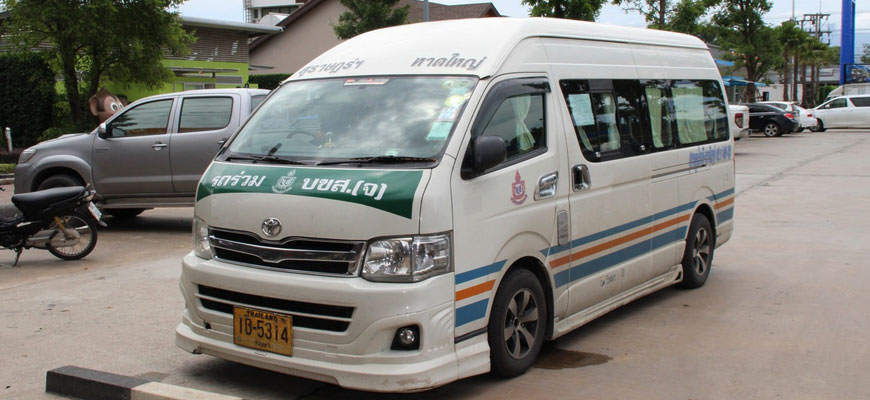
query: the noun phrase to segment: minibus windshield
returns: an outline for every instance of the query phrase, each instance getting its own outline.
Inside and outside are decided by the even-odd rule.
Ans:
[[[232,161],[315,165],[335,165],[347,163],[374,164],[434,163],[440,155],[477,82],[477,78],[463,77],[427,77],[373,77],[311,80],[291,82],[283,85],[265,102],[233,140],[221,158]]]

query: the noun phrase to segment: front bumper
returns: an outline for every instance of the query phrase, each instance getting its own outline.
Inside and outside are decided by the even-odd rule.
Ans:
[[[214,260],[203,260],[190,253],[184,259],[180,285],[185,298],[186,309],[182,321],[176,328],[176,345],[191,353],[203,353],[262,368],[361,390],[398,392],[423,390],[439,386],[463,377],[488,371],[488,348],[484,334],[461,345],[454,344],[454,287],[452,274],[434,277],[421,282],[404,284],[374,283],[358,278],[331,277],[272,271],[245,267]],[[222,291],[287,301],[334,307],[353,307],[352,316],[345,329],[293,326],[293,356],[280,355],[235,345],[232,338],[233,318],[232,311],[224,312],[213,306],[215,298],[201,293],[203,287],[217,288]],[[419,325],[421,344],[419,350],[390,350],[396,329],[409,325]],[[475,360],[473,367],[468,361],[461,368],[456,348],[463,347],[461,353]],[[300,316],[318,318],[317,312],[310,310]],[[235,298],[233,305],[257,306],[240,302]]]

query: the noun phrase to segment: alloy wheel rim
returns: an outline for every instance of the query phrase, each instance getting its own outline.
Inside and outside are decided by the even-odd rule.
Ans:
[[[535,343],[539,319],[538,307],[534,298],[533,294],[529,289],[523,288],[513,295],[509,301],[505,318],[504,331],[505,348],[510,356],[516,359],[521,359],[528,355]]]
[[[710,251],[711,249],[710,236],[706,229],[701,228],[697,232],[694,239],[693,254],[693,268],[698,275],[703,275],[707,271],[709,267]]]

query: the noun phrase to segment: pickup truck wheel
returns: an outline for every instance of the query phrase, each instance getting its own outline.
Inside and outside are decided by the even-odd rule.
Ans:
[[[58,187],[84,186],[82,181],[76,177],[66,174],[59,174],[57,175],[52,175],[45,179],[38,185],[37,190],[41,190]]]
[[[108,209],[102,210],[107,214],[111,216],[116,219],[121,219],[121,220],[134,218],[146,210],[143,208],[123,208],[121,209]]]

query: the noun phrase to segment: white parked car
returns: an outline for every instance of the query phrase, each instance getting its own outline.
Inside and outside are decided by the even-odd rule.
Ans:
[[[796,115],[800,126],[792,132],[800,132],[804,129],[808,129],[813,130],[817,125],[817,119],[814,117],[813,110],[804,108],[792,102],[784,101],[763,101],[758,103],[769,104],[792,113]]]
[[[749,108],[744,105],[728,105],[729,115],[729,124],[731,128],[734,139],[739,140],[744,137],[748,137],[750,133],[749,120]]]
[[[870,95],[848,95],[834,98],[816,107],[812,112],[818,121],[818,125],[812,130],[818,132],[823,131],[829,128],[870,128]]]

